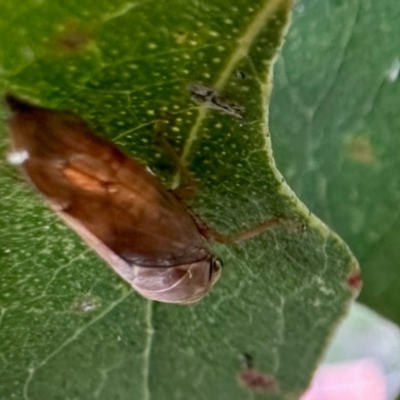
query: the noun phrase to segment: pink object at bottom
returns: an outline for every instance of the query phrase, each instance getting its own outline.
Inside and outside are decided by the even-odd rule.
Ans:
[[[324,365],[318,369],[308,390],[301,398],[301,400],[386,400],[386,395],[385,380],[381,369],[373,360],[367,359],[352,361],[340,364]]]

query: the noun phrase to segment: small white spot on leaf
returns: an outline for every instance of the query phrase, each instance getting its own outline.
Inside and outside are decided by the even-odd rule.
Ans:
[[[77,313],[82,314],[94,311],[94,310],[98,309],[101,303],[101,299],[95,296],[89,295],[85,295],[79,298],[77,298],[73,303],[71,308],[73,309],[71,310]]]
[[[396,58],[393,62],[389,69],[387,73],[388,80],[391,82],[393,82],[397,80],[399,75],[400,69],[400,62],[399,58]]]

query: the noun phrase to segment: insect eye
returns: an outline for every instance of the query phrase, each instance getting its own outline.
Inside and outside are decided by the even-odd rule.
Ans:
[[[216,273],[220,272],[220,271],[223,267],[223,263],[221,259],[217,258],[213,258],[210,263],[210,281]]]
[[[221,259],[219,258],[214,258],[212,261],[212,266],[214,271],[216,272],[222,269],[223,267],[223,263]]]

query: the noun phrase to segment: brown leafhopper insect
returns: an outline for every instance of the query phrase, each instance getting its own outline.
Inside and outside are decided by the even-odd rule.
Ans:
[[[101,257],[140,294],[149,299],[170,303],[186,304],[196,302],[205,296],[221,274],[221,262],[208,251],[207,242],[209,236],[223,242],[250,238],[280,221],[274,218],[254,229],[230,239],[214,233],[210,235],[200,221],[182,201],[172,191],[168,190],[143,166],[125,154],[110,142],[96,135],[83,120],[71,113],[47,109],[31,105],[7,94],[6,101],[12,112],[8,125],[11,136],[12,150],[9,156],[10,161],[21,166],[28,179],[45,198],[53,210]]]

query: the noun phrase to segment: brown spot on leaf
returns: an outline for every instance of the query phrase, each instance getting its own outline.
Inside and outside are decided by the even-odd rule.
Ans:
[[[249,368],[241,371],[238,375],[238,380],[240,384],[255,392],[268,393],[279,393],[279,386],[277,381],[271,376],[251,368]]]
[[[353,273],[348,277],[347,282],[350,287],[355,291],[357,292],[361,291],[362,285],[361,271],[355,271],[357,272]]]
[[[352,137],[346,142],[347,152],[348,156],[355,161],[360,162],[358,163],[368,164],[376,161],[376,157],[374,151],[374,150],[368,137],[360,135]]]
[[[64,53],[73,53],[78,52],[84,50],[92,39],[92,36],[89,30],[85,27],[83,27],[74,22],[68,22],[65,26],[60,36],[56,38],[55,45],[57,51]]]

